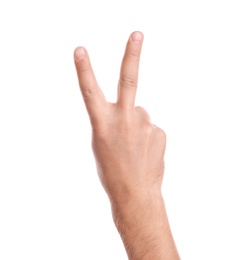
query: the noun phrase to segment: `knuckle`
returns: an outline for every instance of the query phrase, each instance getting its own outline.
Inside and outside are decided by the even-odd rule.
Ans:
[[[143,107],[139,106],[135,106],[135,110],[139,112],[141,111],[145,111],[145,109]]]
[[[81,73],[87,72],[91,69],[90,68],[81,66],[79,69],[80,74]]]
[[[135,108],[135,112],[139,115],[143,117],[145,119],[149,121],[150,121],[150,117],[148,113],[144,108],[140,106],[136,106]]]
[[[129,88],[133,87],[136,87],[137,85],[137,81],[132,77],[126,76],[122,76],[119,83],[122,87],[131,87]]]
[[[136,112],[141,113],[148,115],[149,115],[145,108],[144,108],[140,106],[136,106],[135,108]]]
[[[161,138],[165,141],[166,141],[166,135],[165,131],[158,127],[156,130]]]
[[[144,123],[144,130],[147,135],[152,135],[154,131],[154,130],[151,124],[149,123]]]
[[[93,96],[93,92],[92,89],[88,88],[87,89],[83,89],[82,91],[82,95],[85,100],[91,98]]]
[[[138,60],[140,56],[138,52],[134,51],[130,51],[129,53],[128,51],[128,56],[133,60],[138,61]]]

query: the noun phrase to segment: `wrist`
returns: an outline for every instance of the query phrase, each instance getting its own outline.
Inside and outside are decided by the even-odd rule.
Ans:
[[[129,225],[138,220],[143,220],[147,222],[147,224],[153,223],[154,225],[158,223],[162,224],[161,219],[162,215],[166,214],[164,201],[162,195],[161,191],[155,191],[151,192],[146,193],[142,192],[141,193],[137,192],[129,194],[125,194],[122,198],[113,199],[112,201],[110,198],[113,217],[116,226],[118,226],[118,222],[124,222],[125,225]]]
[[[131,232],[136,236],[143,236],[142,232],[149,233],[147,232],[153,233],[161,227],[161,226],[167,224],[162,222],[162,220],[166,214],[164,202],[161,192],[154,192],[140,193],[136,192],[129,195],[128,194],[124,196],[123,200],[121,200],[111,203],[113,218],[115,225],[122,236]]]
[[[152,204],[158,201],[162,201],[161,183],[154,184],[150,185],[148,183],[136,181],[121,181],[118,183],[113,183],[109,184],[110,188],[106,190],[112,207],[115,206],[120,206],[118,207],[126,206],[126,207],[136,203],[142,204],[143,203],[148,203]]]

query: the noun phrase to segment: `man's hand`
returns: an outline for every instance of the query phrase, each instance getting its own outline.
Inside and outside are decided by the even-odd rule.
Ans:
[[[143,34],[135,31],[130,37],[127,44],[121,67],[118,85],[118,97],[116,103],[107,102],[97,82],[91,66],[87,51],[80,46],[74,51],[75,62],[80,88],[91,122],[93,135],[92,140],[92,146],[96,162],[98,174],[102,184],[110,199],[115,223],[122,238],[128,255],[130,259],[179,259],[169,227],[161,191],[161,187],[164,171],[164,158],[166,139],[164,131],[151,123],[148,113],[141,107],[134,107],[137,88],[140,55],[143,41]]]

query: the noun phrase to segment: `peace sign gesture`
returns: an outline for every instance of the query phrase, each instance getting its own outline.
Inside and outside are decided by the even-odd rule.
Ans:
[[[116,103],[107,102],[97,82],[93,71],[91,65],[87,51],[83,47],[79,47],[74,51],[75,63],[81,92],[91,121],[93,132],[92,145],[97,165],[98,172],[105,190],[111,195],[112,183],[117,193],[125,184],[126,190],[128,184],[139,184],[138,188],[145,185],[150,186],[150,182],[145,183],[149,176],[145,176],[150,172],[155,171],[155,176],[157,176],[156,189],[160,191],[164,168],[165,132],[151,123],[148,113],[141,107],[134,107],[137,88],[140,55],[142,47],[143,35],[141,32],[135,32],[131,34],[127,43],[121,66],[120,77],[118,84],[118,98]],[[150,174],[151,181],[155,185],[154,174]],[[127,178],[121,180],[122,175]],[[134,173],[130,174],[133,169]]]
[[[166,138],[164,131],[151,123],[148,113],[141,107],[134,107],[137,88],[139,64],[143,38],[143,33],[135,32],[130,36],[126,46],[125,53],[122,61],[118,86],[118,97],[116,103],[107,102],[97,82],[91,66],[87,51],[81,47],[76,48],[74,55],[78,78],[81,91],[91,121],[93,133],[92,140],[92,146],[99,176],[102,184],[110,199],[115,223],[125,244],[129,259],[141,259],[146,253],[149,259],[158,259],[164,255],[172,259],[178,259],[177,253],[167,220],[161,193],[161,187],[164,171],[164,157]],[[147,247],[152,249],[148,252],[143,252]],[[170,249],[163,245],[168,245]]]

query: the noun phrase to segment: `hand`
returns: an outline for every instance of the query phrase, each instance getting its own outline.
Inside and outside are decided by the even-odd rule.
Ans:
[[[78,78],[81,91],[90,119],[92,127],[92,146],[100,179],[103,186],[108,195],[111,202],[114,220],[123,240],[130,259],[159,259],[163,256],[174,256],[166,259],[178,259],[169,227],[161,193],[161,187],[164,171],[164,158],[166,139],[164,131],[151,123],[148,113],[141,107],[135,107],[135,100],[137,88],[139,64],[143,38],[143,34],[135,31],[130,37],[127,43],[121,67],[118,85],[118,97],[116,103],[107,102],[97,82],[91,66],[87,51],[81,47],[76,48],[74,55]],[[165,244],[167,248],[158,249]],[[172,250],[167,249],[171,244]],[[140,228],[139,222],[143,223]]]
[[[99,87],[94,75],[87,52],[84,48],[78,47],[75,51],[75,61],[80,87],[91,121],[93,133],[92,145],[97,165],[98,174],[103,185],[111,200],[125,200],[127,195],[142,193],[146,195],[150,192],[160,192],[164,170],[165,134],[162,130],[151,123],[148,113],[141,107],[134,107],[137,88],[139,63],[143,39],[143,35],[139,32],[135,32],[131,36],[128,41],[121,67],[119,83],[118,84],[118,98],[116,103],[112,103],[106,102],[104,95]]]

